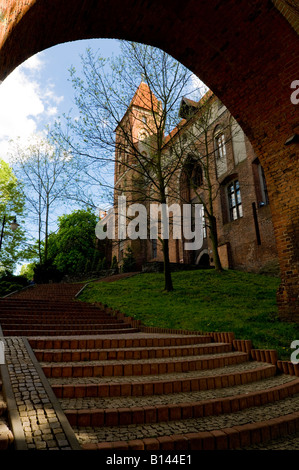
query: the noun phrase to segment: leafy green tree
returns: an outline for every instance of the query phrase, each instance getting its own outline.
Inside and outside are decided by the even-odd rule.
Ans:
[[[111,265],[111,269],[114,269],[118,271],[118,262],[116,257],[114,254]]]
[[[23,218],[24,214],[24,203],[25,201],[23,188],[9,164],[2,160],[0,160],[0,230],[1,236],[0,259],[0,271],[8,270],[13,271],[17,263],[22,257],[22,249],[24,248],[25,238],[25,233],[23,227],[24,222]],[[19,226],[14,232],[11,228],[11,224],[16,217]]]
[[[21,290],[23,288],[28,285],[28,280],[26,276],[20,275],[15,275],[11,272],[7,270],[6,270],[0,273],[0,297],[4,296],[11,293],[15,291]]]
[[[95,259],[97,255],[96,248],[96,243],[95,228],[98,221],[96,216],[91,209],[79,209],[70,214],[59,217],[58,222],[59,227],[57,234],[51,234],[49,238],[49,257],[57,268],[65,274],[71,274],[83,272],[87,264],[90,266],[95,265]]]
[[[128,246],[124,256],[122,268],[122,272],[126,273],[135,271],[136,267],[136,260],[135,260],[133,252],[130,246]]]
[[[34,276],[34,271],[35,263],[30,263],[22,265],[20,272],[20,275],[26,277],[26,279],[31,280],[33,280]]]

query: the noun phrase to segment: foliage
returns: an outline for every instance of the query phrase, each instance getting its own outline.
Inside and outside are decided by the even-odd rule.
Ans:
[[[30,220],[27,227],[28,232],[34,232],[31,238],[37,239],[36,246],[40,263],[46,262],[48,257],[48,239],[50,232],[52,215],[55,210],[63,205],[67,201],[69,206],[72,202],[72,189],[75,181],[76,169],[73,168],[72,161],[69,154],[60,150],[57,146],[53,146],[48,139],[38,140],[26,147],[15,141],[15,147],[11,156],[13,163],[14,169],[25,189],[24,194],[27,208],[30,213]]]
[[[15,291],[19,290],[28,285],[28,281],[26,277],[21,275],[15,276],[17,275],[13,275],[10,271],[5,271],[1,277],[0,278],[0,297],[7,295]]]
[[[35,265],[33,270],[34,272],[34,282],[38,284],[46,284],[50,282],[59,282],[62,280],[63,274],[56,266],[54,266],[52,261],[51,260],[47,260],[47,261],[43,263],[39,263]]]
[[[118,269],[118,265],[117,258],[114,254],[111,265],[111,269],[119,270]]]
[[[128,246],[124,255],[122,267],[122,271],[123,273],[134,272],[136,269],[136,261],[134,257],[133,252],[130,246]]]
[[[56,268],[65,274],[71,274],[89,271],[92,267],[97,265],[99,260],[100,254],[95,247],[95,230],[97,219],[91,209],[79,209],[70,214],[59,217],[58,222],[59,228],[56,234],[52,233],[49,239],[49,256]]]
[[[0,233],[3,228],[2,244],[0,254],[0,271],[4,269],[13,271],[14,268],[17,262],[22,256],[22,249],[24,248],[25,234],[22,227],[24,211],[24,192],[22,186],[18,180],[9,164],[0,159]],[[15,216],[20,226],[14,233],[9,226],[14,220]],[[5,224],[3,226],[4,216],[5,218]]]
[[[37,263],[28,263],[30,264],[26,264],[22,265],[20,272],[21,275],[25,277],[29,280],[33,280],[34,276],[34,268],[36,264]]]
[[[79,162],[83,172],[88,176],[90,181],[103,191],[113,204],[113,193],[115,189],[123,192],[127,199],[144,202],[153,199],[159,203],[167,203],[167,185],[170,177],[178,168],[182,155],[174,165],[170,165],[168,156],[163,153],[165,135],[172,131],[178,120],[178,111],[182,96],[190,92],[193,76],[191,72],[162,50],[145,45],[121,41],[121,55],[106,60],[89,49],[82,60],[84,78],[78,76],[75,68],[71,68],[71,77],[75,94],[75,102],[79,110],[79,119],[73,119],[71,115],[65,121],[66,131],[59,122],[53,134],[55,139],[65,150],[69,149]],[[145,121],[136,116],[136,111],[130,105],[140,83],[141,76],[151,91],[151,95],[139,96],[141,106],[146,109],[147,117]],[[165,273],[165,290],[172,290],[168,240],[160,239],[163,246]],[[113,175],[115,163],[124,165],[130,181],[134,180],[136,184],[126,187],[126,177],[122,178],[122,183],[114,185]],[[142,122],[145,138],[137,141],[135,124],[136,120]],[[154,191],[149,191],[152,184]]]

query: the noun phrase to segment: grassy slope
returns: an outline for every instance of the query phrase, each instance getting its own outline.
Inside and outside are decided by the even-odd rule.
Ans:
[[[279,321],[276,303],[276,291],[280,280],[271,277],[233,271],[226,271],[221,275],[212,270],[206,271],[192,271],[173,273],[174,291],[170,293],[163,292],[163,274],[143,274],[112,283],[93,283],[80,295],[80,300],[91,302],[101,302],[141,320],[144,325],[171,328],[178,328],[201,331],[234,331],[236,339],[251,339],[255,348],[267,348],[276,349],[280,357],[288,360],[292,351],[289,347],[292,341],[299,338],[299,325]]]

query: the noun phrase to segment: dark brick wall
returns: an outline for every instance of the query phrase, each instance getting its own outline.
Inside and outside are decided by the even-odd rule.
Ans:
[[[298,144],[285,146],[286,140],[295,133],[299,134],[298,108],[290,100],[292,82],[298,78],[299,40],[295,30],[271,1],[238,2],[231,0],[224,2],[217,0],[194,0],[163,2],[157,0],[134,2],[134,9],[130,0],[113,0],[109,2],[88,0],[8,0],[1,12],[0,35],[0,79],[4,79],[16,66],[36,52],[56,44],[72,40],[97,37],[108,37],[130,39],[160,47],[175,57],[197,74],[222,101],[243,128],[264,168],[268,185],[277,250],[279,258],[282,280],[278,295],[279,308],[282,318],[299,320],[299,287],[298,234],[299,222],[298,199]]]

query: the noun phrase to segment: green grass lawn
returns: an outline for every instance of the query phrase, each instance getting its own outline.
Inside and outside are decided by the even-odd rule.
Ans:
[[[267,348],[276,349],[281,359],[290,359],[291,352],[290,345],[292,341],[299,338],[299,325],[292,323],[287,323],[279,321],[276,300],[276,291],[280,281],[276,278],[257,274],[229,271],[219,274],[212,270],[199,270],[173,273],[174,292],[163,292],[163,274],[140,274],[130,278],[110,283],[100,282],[91,283],[80,296],[80,300],[91,302],[100,302],[142,321],[143,325],[169,328],[193,330],[204,332],[219,331],[233,331],[237,339],[251,339],[255,348]]]

